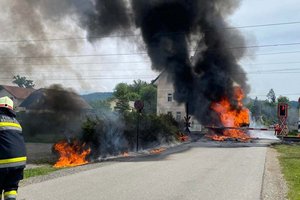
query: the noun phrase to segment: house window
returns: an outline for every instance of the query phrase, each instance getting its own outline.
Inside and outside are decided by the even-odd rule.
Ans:
[[[172,102],[173,98],[173,94],[172,93],[168,93],[168,97],[167,98],[168,102]]]
[[[176,120],[179,121],[181,120],[181,112],[176,112]]]

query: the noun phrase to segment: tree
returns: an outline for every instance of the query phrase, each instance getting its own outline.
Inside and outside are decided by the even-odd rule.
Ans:
[[[22,77],[19,75],[13,77],[14,80],[11,82],[13,83],[19,86],[19,87],[26,88],[34,88],[35,84],[34,84],[33,80],[29,80],[25,77]]]
[[[113,95],[116,100],[116,104],[115,109],[122,113],[129,110],[129,102],[131,94],[130,89],[128,84],[124,83],[119,83],[115,88]]]
[[[277,100],[279,104],[280,103],[289,103],[289,99],[287,97],[283,96],[279,96]]]
[[[147,113],[156,113],[156,100],[157,90],[155,86],[146,82],[139,80],[135,81],[131,84],[121,83],[116,86],[114,92],[113,97],[117,100],[115,109],[116,109],[122,112],[126,110],[129,110],[129,101],[143,100],[144,102],[144,111]]]
[[[107,111],[111,111],[111,109],[109,101],[105,100],[96,100],[98,101],[94,101],[90,102],[90,104],[94,110],[95,109]]]
[[[273,89],[270,89],[270,90],[267,95],[268,101],[271,103],[275,103],[276,101],[276,97],[275,93]]]
[[[260,102],[259,102],[257,97],[256,97],[253,103],[253,107],[251,111],[252,112],[252,116],[256,122],[257,121],[260,119],[261,113]]]

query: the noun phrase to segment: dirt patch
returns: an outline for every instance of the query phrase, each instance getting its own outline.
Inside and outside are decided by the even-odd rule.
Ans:
[[[278,154],[276,150],[272,148],[268,148],[266,158],[265,168],[263,180],[262,197],[263,200],[288,200],[287,195],[288,189],[287,184],[281,172],[281,169],[278,158]]]

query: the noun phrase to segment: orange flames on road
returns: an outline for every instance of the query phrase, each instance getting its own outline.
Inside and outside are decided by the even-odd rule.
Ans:
[[[237,101],[238,107],[237,109],[233,109],[233,107],[227,97],[224,97],[220,102],[216,102],[211,105],[211,107],[218,115],[219,116],[223,126],[225,127],[229,127],[238,128],[246,124],[250,124],[249,114],[249,110],[243,106],[242,99],[243,101],[244,95],[242,89],[239,87],[235,87],[235,98]],[[223,136],[215,135],[209,136],[214,140],[222,141],[229,138],[231,138],[238,139],[242,141],[247,141],[251,138],[242,130],[234,129],[225,129],[227,130],[223,130]]]
[[[85,144],[80,143],[80,142],[76,140],[70,143],[66,141],[61,141],[57,143],[54,145],[54,149],[58,152],[60,157],[54,166],[56,168],[71,167],[83,165],[87,163],[86,157],[90,154],[91,150],[85,148]]]
[[[124,157],[129,157],[129,153],[127,152],[123,152],[122,155]]]
[[[158,154],[166,150],[167,149],[162,147],[160,148],[151,150],[150,153],[153,154]]]

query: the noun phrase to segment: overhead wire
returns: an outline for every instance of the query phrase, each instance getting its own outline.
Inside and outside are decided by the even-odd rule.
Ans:
[[[146,55],[149,53],[145,52],[133,52],[129,53],[122,53],[102,54],[88,54],[68,55],[63,55],[43,56],[8,56],[0,55],[0,58],[13,59],[35,59],[54,58],[61,58],[61,57],[65,58],[90,57],[96,57],[115,56],[122,56],[141,55]],[[259,45],[245,46],[229,47],[225,49],[238,49],[257,48],[272,47],[285,46],[300,45],[300,42],[296,42],[292,43],[283,43],[273,44]],[[290,51],[286,52],[273,52],[269,53],[255,54],[258,55],[271,55],[276,54],[295,53],[300,53],[300,51]],[[192,51],[196,51],[194,50],[189,50]]]
[[[59,38],[41,39],[31,39],[11,40],[0,40],[0,43],[16,43],[35,42],[43,42],[58,41],[81,40],[91,40],[95,39],[112,38],[132,37],[141,37],[141,34],[125,34],[124,35],[120,35],[100,36],[80,37]],[[263,27],[279,26],[286,25],[291,25],[300,24],[300,21],[290,21],[290,22],[270,23],[265,24],[247,25],[243,26],[223,27],[218,28],[222,30],[242,29],[248,28]],[[170,32],[172,33],[167,33],[170,34],[177,34],[180,32]],[[212,30],[202,30],[205,32],[209,32]]]

